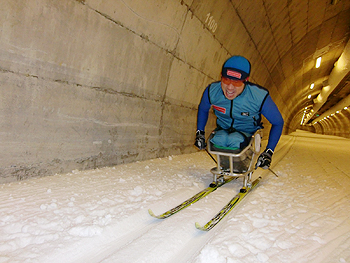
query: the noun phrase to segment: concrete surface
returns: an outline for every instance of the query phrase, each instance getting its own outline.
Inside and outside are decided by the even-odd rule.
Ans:
[[[297,74],[305,74],[299,66],[300,45],[315,32],[319,32],[325,18],[329,16],[329,27],[338,25],[333,18],[349,13],[350,4],[348,0],[342,1],[341,7],[327,7],[322,19],[315,15],[305,13],[306,4],[302,1],[271,1],[185,0],[68,0],[54,1],[44,0],[10,1],[0,0],[1,7],[0,12],[0,122],[1,132],[0,183],[66,172],[77,169],[88,169],[196,151],[193,146],[196,123],[197,107],[204,89],[208,84],[219,79],[222,63],[232,54],[240,54],[248,57],[253,66],[251,81],[267,87],[286,120],[285,134],[298,128],[295,117],[303,103],[297,95],[298,85],[305,86],[307,81]],[[346,33],[339,29],[337,43],[342,48]],[[215,126],[215,118],[211,115],[206,134]],[[309,3],[310,8],[325,8],[324,0],[319,4]],[[265,138],[270,127],[266,123]],[[317,44],[320,49],[326,44]],[[349,116],[342,121],[349,122]]]

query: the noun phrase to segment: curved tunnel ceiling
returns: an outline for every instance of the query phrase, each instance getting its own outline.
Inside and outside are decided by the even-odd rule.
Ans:
[[[271,79],[265,83],[266,88],[271,86],[270,80],[277,87],[287,110],[284,111],[286,125],[289,131],[298,128],[305,113],[313,116],[309,118],[309,123],[340,101],[350,93],[348,81],[342,80],[329,96],[327,102],[320,107],[319,112],[313,112],[314,102],[324,86],[327,86],[327,82],[334,65],[342,54],[349,40],[350,32],[350,1],[346,0],[340,1],[333,0],[321,1],[312,0],[306,1],[293,1],[289,0],[275,1],[264,1],[260,7],[256,1],[231,1],[235,8],[237,13],[250,35],[270,73]],[[320,68],[315,68],[315,64],[318,57],[322,57]],[[309,88],[313,82],[313,89]]]

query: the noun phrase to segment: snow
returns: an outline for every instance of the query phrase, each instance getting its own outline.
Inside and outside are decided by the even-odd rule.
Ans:
[[[150,208],[157,214],[177,205],[209,184],[212,178],[210,170],[215,164],[205,151],[87,171],[80,171],[0,185],[0,262],[175,262],[214,263],[229,262],[350,262],[350,160],[350,140],[334,136],[318,135],[307,132],[299,131],[283,136],[274,154],[272,168],[279,176],[274,176],[271,172],[258,169],[252,177],[263,176],[263,181],[210,232],[201,232],[193,226],[196,221],[203,225],[238,192],[242,181],[234,181],[222,187],[205,198],[182,211],[164,220],[154,219],[146,212]]]

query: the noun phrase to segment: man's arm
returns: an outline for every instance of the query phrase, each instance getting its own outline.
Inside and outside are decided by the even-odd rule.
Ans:
[[[211,105],[209,99],[209,91],[208,93],[209,85],[205,90],[202,96],[202,98],[198,108],[197,119],[197,127],[195,144],[194,144],[199,150],[205,149],[206,145],[205,138],[205,127],[207,123],[209,112]]]
[[[272,99],[270,95],[269,94],[263,105],[261,113],[265,116],[265,117],[272,125],[269,135],[269,138],[268,143],[266,148],[272,150],[273,152],[279,140],[283,130],[284,121],[281,114],[276,105]]]
[[[209,111],[211,107],[211,105],[209,99],[209,86],[208,86],[203,93],[201,101],[198,108],[197,119],[197,130],[204,131],[208,120]]]

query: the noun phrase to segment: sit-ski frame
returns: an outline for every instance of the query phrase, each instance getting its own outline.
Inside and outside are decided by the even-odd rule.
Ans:
[[[209,153],[217,155],[217,167],[212,168],[211,172],[213,175],[213,181],[210,186],[215,186],[219,180],[223,180],[225,176],[228,177],[243,177],[243,186],[241,190],[242,192],[246,191],[247,187],[250,187],[251,179],[260,150],[261,146],[261,130],[257,130],[251,138],[249,144],[243,150],[238,153],[233,152],[235,151],[213,149],[213,145],[209,141]],[[237,165],[240,161],[243,167],[244,167],[243,161],[247,159],[246,158],[250,159],[249,165],[245,167],[242,171],[234,171],[234,161]],[[224,156],[229,157],[229,169],[223,169],[221,163],[221,158]]]

